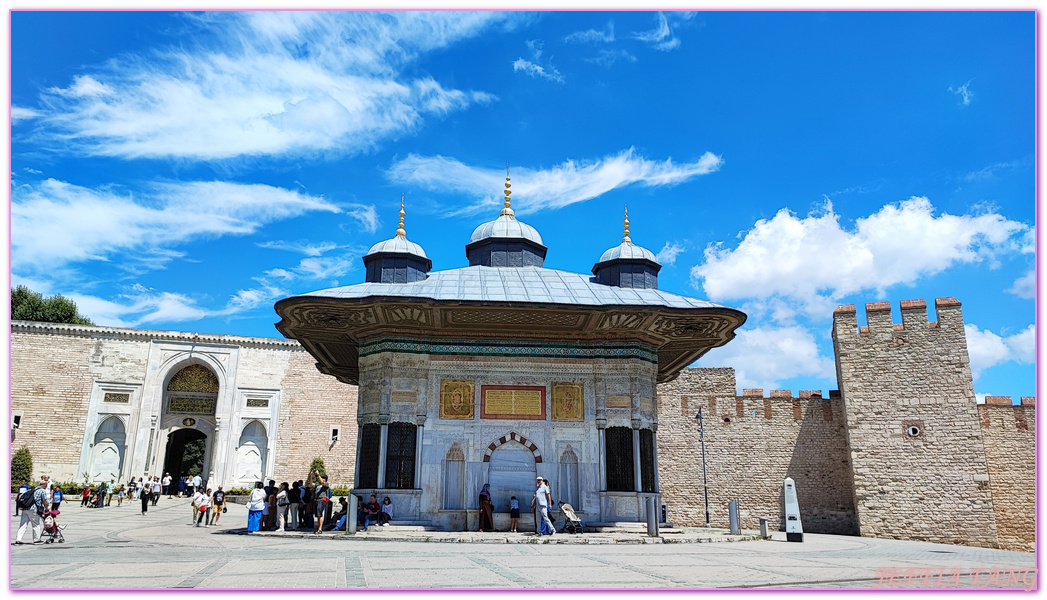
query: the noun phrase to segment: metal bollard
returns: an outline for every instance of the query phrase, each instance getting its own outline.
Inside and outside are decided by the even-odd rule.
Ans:
[[[759,518],[760,526],[760,537],[763,539],[769,539],[768,524],[768,518]]]
[[[349,499],[349,507],[346,519],[346,529],[347,533],[355,533],[357,529],[358,500],[356,495],[350,492]]]
[[[730,533],[733,535],[740,535],[741,533],[739,521],[738,506],[738,501],[731,501],[729,504],[729,519]]]
[[[654,537],[658,537],[658,527],[655,496],[646,498],[647,531],[647,535]]]

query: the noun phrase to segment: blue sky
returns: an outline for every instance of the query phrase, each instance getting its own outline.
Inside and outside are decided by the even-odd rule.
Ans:
[[[546,267],[587,274],[604,250],[621,242],[623,205],[628,204],[632,241],[659,254],[661,289],[737,307],[750,316],[735,340],[697,362],[698,366],[735,366],[740,388],[836,389],[831,338],[832,309],[839,304],[875,302],[905,300],[953,296],[962,301],[977,394],[1032,396],[1034,390],[1035,15],[1027,12],[354,12],[54,12],[11,12],[11,283],[66,296],[99,325],[276,337],[274,302],[286,296],[363,281],[362,253],[395,232],[401,194],[406,195],[406,235],[424,247],[436,271],[466,266],[464,247],[476,225],[497,217],[507,161],[517,217],[538,229],[549,249]]]

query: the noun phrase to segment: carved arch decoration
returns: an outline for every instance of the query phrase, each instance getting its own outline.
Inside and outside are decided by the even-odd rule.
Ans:
[[[542,463],[543,459],[540,451],[534,443],[526,438],[515,432],[510,432],[490,444],[484,454],[483,462],[489,463],[492,453],[500,446],[510,441],[518,442],[531,451],[536,463]]]

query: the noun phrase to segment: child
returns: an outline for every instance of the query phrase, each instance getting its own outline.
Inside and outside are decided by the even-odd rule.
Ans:
[[[389,524],[393,516],[393,506],[389,497],[385,497],[381,508],[381,512],[379,515],[379,525],[384,526]]]
[[[520,512],[519,503],[516,496],[512,496],[509,502],[511,522],[510,525],[510,532],[517,532],[518,518],[519,520]]]

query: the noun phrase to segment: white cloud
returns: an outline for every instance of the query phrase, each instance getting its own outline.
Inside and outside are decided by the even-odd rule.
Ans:
[[[997,365],[1012,361],[1021,364],[1033,364],[1035,360],[1035,330],[1033,324],[1018,333],[1004,337],[987,330],[982,330],[974,324],[965,324],[965,331],[973,378],[977,380],[983,371]]]
[[[554,209],[594,198],[614,189],[632,184],[651,186],[671,186],[718,170],[724,161],[708,151],[695,162],[678,164],[669,159],[657,163],[636,155],[633,148],[618,154],[589,162],[568,161],[550,169],[538,171],[514,167],[512,171],[513,208],[521,215],[547,209]],[[473,202],[450,214],[474,213],[500,203],[505,174],[504,170],[473,167],[443,156],[423,157],[412,154],[391,166],[387,176],[394,182],[420,185],[430,189],[456,193],[469,197]]]
[[[704,261],[691,269],[693,283],[702,287],[711,299],[787,297],[813,305],[869,288],[881,292],[891,285],[911,283],[922,277],[938,273],[958,263],[972,263],[994,259],[998,253],[1021,251],[1030,226],[1009,220],[994,212],[977,215],[936,215],[928,198],[914,197],[899,203],[886,205],[876,213],[856,220],[853,230],[843,228],[830,203],[826,203],[822,212],[801,219],[786,209],[779,211],[772,219],[758,221],[733,250],[720,243],[706,247]]]
[[[738,388],[760,388],[768,390],[781,388],[781,381],[800,376],[806,376],[824,379],[830,382],[835,382],[835,364],[833,359],[820,355],[816,341],[811,332],[800,326],[777,327],[761,326],[750,329],[737,330],[736,338],[726,345],[712,350],[695,364],[702,367],[735,367]]]
[[[539,63],[541,59],[544,43],[540,40],[530,40],[525,43],[531,51],[533,62],[526,60],[521,57],[514,61],[513,66],[514,72],[518,71],[522,71],[532,77],[548,79],[560,83],[564,83],[564,78],[556,68],[549,64],[547,68]]]
[[[580,43],[584,44],[591,43],[609,43],[615,41],[614,32],[614,26],[613,21],[609,21],[605,31],[598,31],[594,29],[574,32],[565,36],[564,43]]]
[[[602,49],[596,56],[582,59],[588,62],[602,66],[609,67],[619,60],[625,60],[633,63],[637,62],[637,58],[630,53],[624,50],[618,50]]]
[[[170,247],[194,239],[251,233],[263,225],[313,211],[339,212],[337,208],[324,199],[265,185],[218,182],[159,183],[138,193],[119,193],[111,189],[91,189],[47,178],[43,182],[21,185],[12,190],[11,222],[12,266],[14,270],[42,271],[81,261],[107,260],[118,252],[138,252],[138,260],[166,262],[174,255]]]
[[[309,243],[305,241],[297,242],[273,241],[258,243],[259,247],[270,249],[285,250],[303,254],[307,256],[319,256],[327,252],[338,248],[338,245],[332,242]]]
[[[1010,288],[1006,291],[1021,298],[1028,299],[1035,299],[1036,293],[1036,274],[1035,269],[1029,269],[1022,277],[1018,278]]]
[[[41,175],[42,171],[35,169],[27,167],[23,167],[23,171],[24,171],[31,174],[37,175]]]
[[[664,12],[659,12],[657,16],[658,21],[654,29],[644,32],[634,34],[633,38],[647,43],[659,50],[668,51],[676,48],[681,44],[680,39],[673,34],[670,24],[670,18]],[[694,13],[686,12],[670,13],[674,25],[687,20],[691,19]]]
[[[948,89],[949,91],[961,97],[960,102],[962,106],[969,106],[974,95],[972,91],[970,91],[969,87],[973,79],[971,79],[961,86],[954,89],[951,85]]]
[[[42,114],[37,111],[24,107],[12,106],[10,110],[10,116],[12,123],[17,123],[15,122],[36,118]]]
[[[676,242],[669,242],[667,241],[662,249],[657,253],[656,257],[659,263],[663,265],[674,265],[677,257],[681,253],[686,249]]]
[[[185,17],[196,24],[198,35],[184,37],[179,45],[144,56],[122,56],[95,68],[91,74],[76,75],[68,86],[50,88],[42,93],[39,115],[33,142],[52,151],[132,158],[178,157],[193,160],[225,159],[240,156],[309,155],[366,152],[388,138],[410,133],[422,125],[427,115],[441,115],[495,99],[488,93],[446,89],[430,77],[412,78],[401,74],[420,54],[516,19],[510,14],[488,12],[382,13],[358,11],[313,13],[288,11],[211,13]]]
[[[359,222],[362,230],[372,234],[377,231],[379,224],[379,219],[375,205],[351,204],[347,209],[347,214],[351,217]]]

